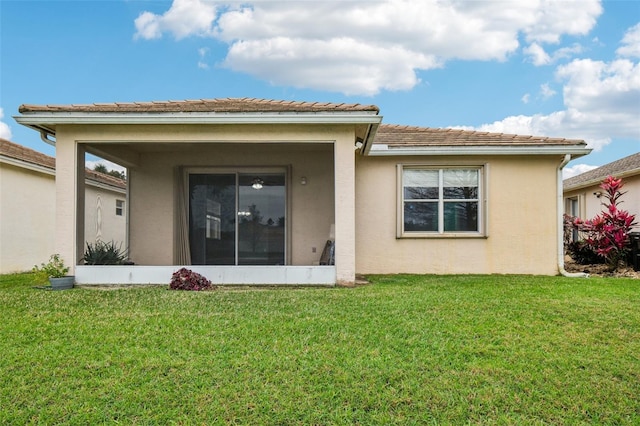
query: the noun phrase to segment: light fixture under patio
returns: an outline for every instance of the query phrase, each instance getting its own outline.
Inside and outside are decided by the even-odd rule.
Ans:
[[[260,178],[259,177],[255,177],[252,182],[252,188],[258,190],[263,188],[264,181]]]

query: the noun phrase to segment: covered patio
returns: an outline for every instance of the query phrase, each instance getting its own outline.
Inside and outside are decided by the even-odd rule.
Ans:
[[[42,137],[56,145],[56,249],[73,268],[77,284],[166,284],[175,270],[185,266],[208,277],[215,284],[273,284],[320,285],[349,284],[355,280],[355,154],[369,149],[381,117],[376,106],[264,101],[252,99],[224,99],[211,101],[53,106],[22,106],[17,121],[40,132]],[[80,264],[85,244],[83,200],[85,154],[93,154],[126,167],[128,179],[127,206],[129,256],[135,264],[126,266],[88,266]],[[322,251],[329,238],[335,239],[335,265],[319,265]]]

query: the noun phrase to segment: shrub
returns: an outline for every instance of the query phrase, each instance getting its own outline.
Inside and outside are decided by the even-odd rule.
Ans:
[[[65,276],[68,272],[70,268],[64,265],[64,263],[59,254],[52,254],[48,262],[47,263],[43,263],[39,266],[34,266],[32,270],[33,273],[36,274],[41,281],[45,281],[49,278],[61,278]]]
[[[88,243],[82,261],[87,265],[123,265],[127,259],[127,251],[122,249],[120,244],[118,245],[113,241],[106,243],[99,240],[94,244]]]
[[[586,241],[580,240],[581,241],[570,242],[567,244],[566,249],[567,254],[569,254],[574,261],[582,265],[601,264],[605,262],[604,258],[596,253]]]
[[[604,207],[603,211],[592,219],[583,221],[579,219],[574,220],[574,228],[586,235],[585,242],[592,250],[603,258],[612,270],[617,268],[619,264],[625,262],[630,246],[629,233],[635,224],[635,215],[629,214],[628,211],[619,209],[619,198],[624,194],[621,190],[624,182],[609,175],[600,186],[604,191],[606,202],[602,203]]]
[[[185,290],[198,291],[215,289],[210,280],[201,275],[186,268],[182,268],[173,273],[169,288],[175,290]]]

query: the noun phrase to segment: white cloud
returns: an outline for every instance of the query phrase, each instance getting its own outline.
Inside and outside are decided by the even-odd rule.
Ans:
[[[135,23],[136,31],[135,38],[150,39],[156,39],[161,37],[164,32],[172,33],[177,40],[193,35],[207,37],[213,36],[214,30],[212,26],[217,14],[217,10],[215,6],[212,2],[201,0],[174,0],[170,9],[162,15],[157,15],[150,12],[144,12],[136,18]]]
[[[551,89],[548,83],[547,83],[540,85],[540,93],[543,99],[548,99],[554,96],[557,92],[552,89]]]
[[[598,167],[598,166],[589,165],[585,164],[577,164],[570,167],[565,167],[563,170],[563,179],[567,179],[574,176],[587,172],[594,169]]]
[[[382,90],[407,90],[420,83],[417,72],[440,67],[448,60],[505,60],[519,48],[519,40],[523,35],[529,44],[540,48],[538,61],[544,61],[542,43],[557,43],[562,35],[581,35],[589,31],[602,11],[600,0],[560,1],[520,0],[516,2],[483,2],[456,0],[393,0],[332,2],[304,1],[236,1],[174,0],[171,9],[160,15],[144,11],[136,20],[136,38],[153,39],[170,33],[177,39],[191,36],[214,37],[230,45],[223,66],[250,74],[275,84],[335,91],[351,94],[374,94]]]
[[[639,23],[632,27],[626,32],[621,44],[623,45],[617,49],[616,53],[621,56],[628,57],[640,57],[640,23]]]
[[[205,62],[205,58],[208,56],[209,52],[209,48],[204,47],[198,49],[199,60],[198,63],[198,68],[205,69],[209,69],[209,65]]]
[[[531,45],[523,49],[523,53],[531,57],[531,62],[536,66],[546,65],[552,63],[552,58],[545,52],[544,48],[537,43],[532,43]]]
[[[523,48],[523,53],[529,56],[532,63],[536,66],[549,65],[558,61],[559,59],[568,58],[583,51],[582,45],[574,44],[571,46],[561,48],[556,50],[550,55],[546,52],[542,46],[537,43],[533,43],[524,49]]]
[[[602,7],[599,1],[525,1],[521,3],[528,5],[528,12],[532,14],[532,22],[530,26],[526,28],[525,33],[528,41],[534,41],[552,43],[558,43],[562,34],[577,35],[585,35],[592,29],[596,22],[597,17],[602,13]],[[504,2],[490,2],[496,4],[497,7],[504,7]]]
[[[4,117],[4,113],[2,108],[0,108],[0,138],[6,139],[7,140],[11,140],[12,136],[12,133],[10,127],[3,121],[2,121]]]
[[[627,59],[619,59],[608,62],[596,61],[589,59],[576,59],[565,65],[559,66],[556,71],[556,78],[563,83],[563,99],[566,109],[546,115],[521,116],[512,116],[496,122],[479,126],[478,130],[525,134],[559,136],[586,140],[591,148],[597,151],[610,143],[614,137],[640,141],[640,102],[640,64]],[[547,86],[541,85],[542,96],[553,91]],[[623,43],[629,39],[625,36]],[[632,29],[627,35],[636,30]]]
[[[591,123],[591,125],[608,132],[619,137],[640,137],[640,132],[637,124],[640,113],[638,99],[640,99],[640,64],[623,59],[607,63],[587,59],[583,60],[575,60],[566,65],[559,67],[556,73],[559,79],[566,81],[563,90],[564,102],[569,111],[573,110],[579,112],[585,124]]]
[[[561,48],[556,50],[552,55],[553,61],[558,61],[559,59],[568,58],[577,54],[582,53],[584,49],[580,44],[574,43],[573,45],[566,47]]]
[[[526,104],[528,104],[530,100],[530,95],[531,94],[527,93],[526,94],[522,96],[521,101]]]
[[[399,46],[386,48],[365,44],[353,39],[309,40],[294,40],[283,38],[274,38],[267,40],[234,43],[224,64],[234,69],[253,74],[274,84],[337,91],[347,94],[356,94],[375,95],[380,89],[393,90],[409,90],[419,82],[414,68],[436,68],[438,64],[435,58],[414,53]],[[340,76],[333,79],[327,79],[327,75]],[[350,61],[345,62],[341,59],[350,56]],[[382,56],[386,57],[385,61],[378,60]]]
[[[589,122],[590,116],[574,110],[567,110],[565,111],[560,111],[547,115],[538,114],[531,116],[527,116],[521,115],[508,117],[502,120],[486,124],[473,128],[475,130],[490,132],[527,135],[546,135],[554,137],[562,137],[572,139],[581,139],[585,140],[590,148],[599,151],[612,142],[612,136],[606,136],[606,129],[603,129]]]

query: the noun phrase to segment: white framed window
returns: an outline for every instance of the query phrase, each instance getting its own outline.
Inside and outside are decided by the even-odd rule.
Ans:
[[[116,212],[115,210],[116,216],[123,216],[124,214],[124,204],[125,204],[124,200],[117,199],[116,202]]]
[[[485,215],[483,199],[484,189],[484,166],[437,167],[414,165],[399,165],[398,238],[415,237],[455,237],[486,236],[483,222]]]

